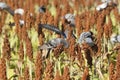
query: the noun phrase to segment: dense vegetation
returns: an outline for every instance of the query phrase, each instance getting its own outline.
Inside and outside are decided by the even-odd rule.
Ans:
[[[109,2],[104,6],[97,8],[95,8],[104,3],[100,0],[0,0],[0,3],[3,2],[7,4],[11,10],[15,11],[17,9],[23,9],[24,14],[17,14],[11,15],[7,10],[0,7],[0,80],[120,80],[120,46],[119,41],[120,39],[116,37],[115,39],[119,39],[115,42],[110,41],[114,35],[118,36],[120,29],[120,0],[114,0]],[[46,24],[53,25],[63,32],[67,29],[68,33],[66,40],[69,44],[68,48],[63,47],[63,44],[58,45],[50,51],[50,55],[46,58],[45,56],[48,50],[40,50],[39,47],[51,40],[55,38],[65,38],[60,34],[42,27],[38,26],[38,24]],[[89,32],[89,30],[92,34],[92,39],[94,43],[94,47],[89,45],[85,42],[79,43],[78,41],[80,36],[82,32]],[[64,16],[69,13],[75,15],[75,26],[71,26],[68,21],[67,23]],[[39,7],[44,6],[47,10],[44,12],[39,12]],[[76,37],[76,38],[72,36],[73,33]],[[22,20],[24,21],[22,24]]]

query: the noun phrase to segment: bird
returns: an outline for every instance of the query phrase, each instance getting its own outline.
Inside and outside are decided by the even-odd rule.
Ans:
[[[92,47],[93,46],[96,44],[93,42],[93,36],[92,38],[93,33],[90,31],[87,32],[83,32],[81,33],[79,38],[78,41],[79,44],[87,43],[88,45]]]
[[[17,14],[22,15],[24,14],[24,9],[20,8],[13,10],[5,3],[4,2],[0,2],[0,9],[5,10],[13,16],[15,15],[13,14]]]
[[[21,19],[20,18],[19,23],[22,28],[25,23],[25,21]],[[9,22],[8,26],[9,25],[12,29],[13,26],[15,26],[15,22]]]
[[[73,27],[75,26],[75,15],[74,15],[70,13],[66,13],[68,14],[64,14],[66,15],[62,17],[64,18],[66,23]]]
[[[100,2],[105,2],[110,3],[112,1],[110,0],[103,0]]]
[[[22,16],[25,12],[24,13],[24,9],[20,8],[18,8],[14,10],[13,10],[4,2],[0,2],[0,9],[5,10],[13,16],[16,14],[18,14]],[[44,6],[40,6],[39,8],[39,12],[44,13],[46,12],[46,8]],[[25,21],[21,19],[19,20],[20,26],[23,26],[25,23]],[[14,22],[12,23],[8,24],[11,26],[15,26],[15,23]],[[32,13],[30,13],[30,16],[32,16]]]
[[[97,11],[100,11],[110,6],[113,7],[117,6],[117,3],[115,1],[107,0],[102,0],[102,4],[98,5],[96,8]]]
[[[64,44],[62,45],[66,48],[68,48],[68,43],[65,39],[61,38],[55,38],[51,40],[41,46],[40,49],[51,49],[56,47],[61,44]]]
[[[14,16],[14,12],[6,3],[2,2],[0,2],[0,9],[5,10],[11,14],[13,16]]]
[[[45,13],[46,12],[46,8],[44,6],[40,6],[39,9],[40,14],[41,13]]]
[[[56,34],[60,34],[65,37],[63,38],[66,38],[66,36],[64,32],[59,29],[60,28],[53,26],[55,25],[45,24],[40,24],[42,23],[38,24],[38,27],[44,28],[52,31],[58,33]]]
[[[67,39],[68,35],[68,32],[70,31],[66,30],[64,32],[60,30],[56,27],[52,25],[46,24],[39,24],[39,27],[45,28],[49,30],[53,31],[64,36],[63,38],[55,38],[51,40],[46,43],[45,42],[42,46],[38,46],[39,50],[47,50],[47,53],[44,53],[44,57],[47,58],[49,55],[51,50],[52,50],[58,46],[58,45],[63,44],[64,49],[65,48],[68,48],[69,46],[69,44],[66,39]],[[76,40],[76,37],[73,33],[72,35]]]
[[[14,14],[16,14],[23,15],[24,13],[24,9],[20,8],[16,8],[18,9],[15,9]]]
[[[66,37],[67,39],[68,37],[69,30],[67,28],[64,32],[64,33]],[[73,32],[72,30],[72,37],[76,39],[77,39],[77,38]]]
[[[24,13],[24,9],[20,8],[18,8],[14,10],[11,9],[6,3],[2,2],[0,2],[0,9],[4,10],[11,14],[13,16],[16,14],[18,14],[22,16]],[[23,26],[24,22],[25,24],[24,20],[21,19],[19,20],[20,26]],[[15,26],[15,25],[14,21],[13,23],[9,23],[9,25],[10,27]]]
[[[7,4],[3,2],[0,2],[0,8],[3,9],[8,8]]]
[[[64,49],[65,48],[68,48],[69,46],[69,44],[66,40],[66,39],[68,36],[68,31],[67,30],[64,32],[59,29],[59,28],[49,24],[38,24],[39,27],[47,29],[57,33],[58,34],[60,34],[64,37],[62,38],[55,38],[51,40],[46,43],[45,42],[42,46],[38,46],[38,49],[41,50],[47,50],[47,53],[45,53],[44,52],[43,57],[46,58],[49,56],[51,50],[52,50],[58,46],[58,45],[63,44]]]
[[[58,45],[62,44],[64,48],[68,48],[69,46],[69,44],[65,39],[61,38],[55,38],[51,40],[41,46],[38,46],[38,49],[41,50],[48,50],[46,54],[45,52],[43,56],[46,58],[49,56],[51,50],[52,50],[58,46]]]
[[[24,14],[24,10],[21,8],[17,8],[19,9],[15,9],[15,11],[12,11],[14,17],[14,13],[15,14],[23,15]],[[46,12],[46,8],[44,6],[40,6],[39,9],[40,14],[41,13],[45,13]],[[23,26],[25,23],[25,21],[21,19],[19,20],[20,26]],[[12,23],[12,25],[15,26],[15,24],[16,23]],[[34,14],[30,13],[30,17],[31,16]],[[9,7],[10,11],[12,10],[10,9]],[[13,24],[14,24],[14,25],[13,25]]]
[[[118,43],[120,43],[120,33],[119,35],[115,34],[112,34],[110,38],[110,42],[113,44]]]
[[[107,8],[108,4],[108,2],[103,2],[103,3],[97,6],[96,9],[98,11],[100,11],[106,8]]]

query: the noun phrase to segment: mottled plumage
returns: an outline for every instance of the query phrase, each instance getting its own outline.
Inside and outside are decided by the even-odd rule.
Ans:
[[[120,43],[120,35],[113,34],[110,39],[111,43],[113,44],[117,43]]]
[[[71,25],[71,26],[75,26],[75,16],[73,14],[69,13],[65,15],[64,18],[66,22],[67,23]]]
[[[83,44],[81,43],[86,43],[90,46],[94,46],[94,44],[92,36],[92,32],[82,32],[80,35],[79,40],[78,38],[78,43]]]
[[[39,47],[39,49],[52,49],[56,47],[61,44],[64,44],[62,45],[66,48],[68,48],[69,44],[68,43],[65,39],[61,38],[56,38],[51,40]]]
[[[43,57],[47,58],[49,55],[51,50],[62,44],[63,44],[64,49],[65,48],[68,48],[69,46],[68,42],[64,39],[62,38],[55,38],[51,40],[41,46],[37,47],[41,50],[47,50],[47,53],[45,53],[44,52]]]

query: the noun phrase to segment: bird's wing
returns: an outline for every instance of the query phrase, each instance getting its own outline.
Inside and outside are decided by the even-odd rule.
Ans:
[[[61,44],[63,44],[65,48],[68,48],[69,47],[69,43],[64,39],[61,39]]]
[[[40,24],[37,26],[44,28],[45,28],[52,31],[57,32],[55,33],[60,34],[63,35],[66,39],[66,36],[64,32],[63,32],[58,28],[52,25],[46,24]]]
[[[53,48],[53,46],[49,45],[51,44],[46,43],[44,44],[43,45],[38,47],[40,50],[49,49]]]
[[[94,43],[92,39],[90,38],[86,38],[84,39],[86,43],[90,46],[94,46]]]
[[[120,35],[119,35],[116,37],[118,42],[120,42]]]

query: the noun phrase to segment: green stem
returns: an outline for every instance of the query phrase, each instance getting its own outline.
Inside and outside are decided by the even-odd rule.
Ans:
[[[104,54],[106,50],[105,49],[106,42],[105,35],[104,33],[104,42],[103,40],[104,46],[103,52]]]
[[[6,75],[8,79],[9,75],[8,72],[9,70],[9,66],[7,58],[6,60]]]
[[[22,65],[21,63],[20,72],[20,76],[22,76]]]
[[[29,59],[29,70],[30,80],[32,80],[32,63]]]

